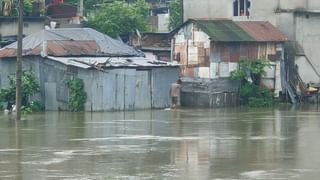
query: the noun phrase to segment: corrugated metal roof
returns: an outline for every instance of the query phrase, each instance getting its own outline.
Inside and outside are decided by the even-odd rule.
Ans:
[[[280,30],[275,27],[270,23],[265,21],[236,21],[235,23],[239,26],[245,31],[252,37],[257,41],[267,42],[286,41],[288,40],[288,37],[283,34]]]
[[[214,41],[230,42],[249,41],[254,41],[254,38],[253,38],[246,32],[238,26],[233,21],[229,20],[197,20],[193,22],[198,25],[199,28],[203,31]]]
[[[59,62],[63,64],[77,67],[85,69],[93,68],[95,69],[102,70],[107,68],[128,67],[170,67],[168,66],[176,67],[180,65],[175,62],[167,62],[163,61],[151,60],[147,58],[141,57],[58,57],[48,56],[47,58],[51,60]]]
[[[141,47],[140,49],[143,51],[171,51],[171,47]]]
[[[108,36],[90,28],[68,28],[64,29],[57,29],[43,30],[37,33],[28,36],[23,39],[23,55],[41,55],[41,52],[47,51],[47,55],[56,56],[72,56],[76,55],[83,56],[141,56],[141,53],[124,43],[118,40],[116,40]],[[0,57],[16,57],[17,42],[11,44],[0,49]]]
[[[224,19],[212,20],[198,20],[190,19],[184,23],[179,27],[171,32],[171,34],[177,33],[181,28],[190,23],[194,23],[204,32],[210,37],[212,41],[223,42],[276,42],[280,42],[287,41],[288,37],[270,23],[265,21],[238,21],[240,22],[229,20]]]

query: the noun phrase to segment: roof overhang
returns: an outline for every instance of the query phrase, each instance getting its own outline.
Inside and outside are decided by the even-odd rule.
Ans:
[[[123,57],[60,57],[48,56],[47,59],[62,63],[63,64],[68,66],[72,66],[84,69],[93,69],[102,70],[110,68],[133,68],[154,67],[180,67],[178,66],[180,65],[173,61],[174,62],[159,61],[155,60],[151,60],[147,58],[141,57],[127,57],[129,58]]]

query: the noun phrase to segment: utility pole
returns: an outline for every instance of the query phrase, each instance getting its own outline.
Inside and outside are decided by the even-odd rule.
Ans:
[[[22,45],[23,27],[23,0],[19,0],[18,9],[18,34],[17,39],[18,37],[17,52],[16,73],[16,115],[16,119],[17,121],[21,120],[21,88],[22,70]]]

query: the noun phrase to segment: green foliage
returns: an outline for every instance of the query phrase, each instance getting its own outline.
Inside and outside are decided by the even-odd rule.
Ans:
[[[245,105],[248,105],[252,107],[262,107],[271,106],[273,102],[273,95],[272,91],[268,89],[254,84],[246,81],[245,81],[241,84],[240,91],[241,103]]]
[[[273,103],[273,93],[269,90],[265,88],[261,87],[257,87],[254,96],[250,97],[249,97],[248,101],[248,105],[252,107],[267,107],[272,105]]]
[[[267,60],[260,59],[256,60],[240,60],[239,63],[239,69],[231,72],[231,77],[229,77],[233,80],[239,80],[241,84],[240,87],[240,98],[241,104],[248,105],[254,107],[263,107],[272,105],[273,101],[273,94],[270,89],[269,91],[268,89],[261,86],[261,81],[262,77],[266,74],[265,69],[271,66],[270,62]]]
[[[267,68],[271,66],[270,61],[264,59],[252,60],[241,59],[239,62],[239,69],[231,72],[231,79],[234,80],[249,81],[249,79],[250,77],[253,82],[253,84],[258,85],[260,85],[262,76],[264,76],[266,72],[265,73],[265,68]]]
[[[32,10],[32,3],[36,0],[24,0],[23,5],[23,11],[25,16],[27,16],[31,14]],[[18,0],[14,0],[12,4],[13,8],[12,6],[12,14],[13,16],[17,16],[18,15],[17,13],[18,11],[14,9],[18,9]]]
[[[23,2],[24,8],[23,6],[24,14],[28,15],[31,14],[32,10],[32,3],[35,1],[33,0],[24,0]]]
[[[23,105],[21,108],[21,112],[24,114],[28,114],[34,112],[44,111],[45,108],[44,107],[40,102],[36,101],[32,101],[25,106]]]
[[[180,0],[172,0],[169,5],[169,29],[172,30],[180,26],[182,22],[181,7]]]
[[[106,4],[97,10],[96,14],[93,18],[89,18],[89,26],[93,27],[99,31],[107,34],[113,37],[117,36],[124,33],[134,32],[137,30],[144,32],[148,30],[148,25],[147,21],[148,9],[146,4],[144,0],[137,0],[134,4],[130,5],[122,1],[116,1],[110,4]]]
[[[35,78],[33,73],[30,71],[23,71],[22,74],[22,83],[21,85],[22,89],[21,96],[22,112],[23,110],[24,109],[31,108],[31,112],[43,110],[43,109],[42,105],[38,102],[29,102],[30,97],[34,94],[39,91],[39,85]],[[9,81],[9,87],[0,89],[0,102],[1,104],[5,103],[14,104],[16,99],[16,75],[12,75],[8,77]],[[35,104],[40,108],[34,108]],[[26,111],[29,112],[29,110]]]
[[[84,104],[86,103],[87,97],[86,93],[84,90],[84,84],[82,80],[80,79],[70,79],[65,81],[66,84],[69,89],[69,98],[68,105],[70,110],[73,111],[80,111],[84,110]]]
[[[32,107],[26,106],[21,106],[21,110],[22,114],[29,114],[33,112],[31,108]]]
[[[136,2],[132,5],[138,15],[140,15],[144,18],[147,18],[149,14],[149,9],[147,3],[146,4],[145,0],[136,0]]]
[[[242,80],[246,78],[246,71],[241,69],[237,69],[239,70],[232,71],[230,76],[231,80]]]

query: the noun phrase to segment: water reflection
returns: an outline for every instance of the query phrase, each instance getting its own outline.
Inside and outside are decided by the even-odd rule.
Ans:
[[[287,107],[264,109],[247,109],[243,108],[206,110],[207,109],[184,109],[173,111],[165,111],[161,110],[147,111],[100,113],[79,113],[51,112],[26,116],[23,121],[16,123],[6,115],[0,115],[0,179],[282,179],[317,179],[320,174],[318,166],[320,162],[320,143],[316,140],[320,135],[320,125],[318,118],[320,114],[315,106],[302,106],[298,107],[286,106]]]

